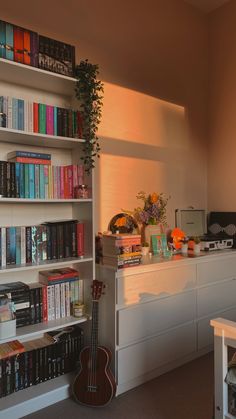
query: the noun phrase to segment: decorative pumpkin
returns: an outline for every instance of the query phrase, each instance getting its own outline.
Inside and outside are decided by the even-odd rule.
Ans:
[[[180,249],[182,246],[182,241],[186,236],[186,235],[182,230],[178,228],[174,228],[171,233],[171,236],[173,240],[173,244],[175,249]]]

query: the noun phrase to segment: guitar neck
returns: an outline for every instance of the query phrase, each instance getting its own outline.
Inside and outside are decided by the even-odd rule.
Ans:
[[[91,338],[91,342],[90,346],[92,363],[95,363],[96,361],[96,357],[98,342],[98,301],[94,300],[93,299],[92,312],[92,323]]]

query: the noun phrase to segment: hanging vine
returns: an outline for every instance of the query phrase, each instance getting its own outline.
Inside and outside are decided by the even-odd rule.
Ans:
[[[100,149],[99,139],[97,135],[98,126],[101,120],[103,101],[102,103],[104,87],[101,81],[97,79],[99,72],[99,68],[97,64],[90,64],[87,59],[85,61],[81,61],[79,65],[76,66],[76,77],[77,79],[75,91],[76,97],[79,101],[79,110],[81,113],[83,124],[83,137],[85,140],[83,147],[83,156],[80,158],[83,160],[86,172],[90,173],[95,166],[95,159],[100,156]]]

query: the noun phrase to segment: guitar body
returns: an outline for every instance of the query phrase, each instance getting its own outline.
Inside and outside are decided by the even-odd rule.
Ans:
[[[73,384],[73,393],[76,401],[84,405],[96,407],[100,407],[109,403],[114,396],[116,391],[116,384],[113,376],[109,368],[109,366],[111,359],[111,352],[106,348],[102,346],[97,346],[96,351],[96,357],[95,362],[92,361],[91,356],[91,347],[86,347],[81,351],[80,360],[81,369]]]

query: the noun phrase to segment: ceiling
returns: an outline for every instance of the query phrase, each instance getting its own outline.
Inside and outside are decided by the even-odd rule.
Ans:
[[[205,13],[208,13],[221,6],[229,1],[230,0],[184,0],[185,2],[190,4],[199,9]]]

